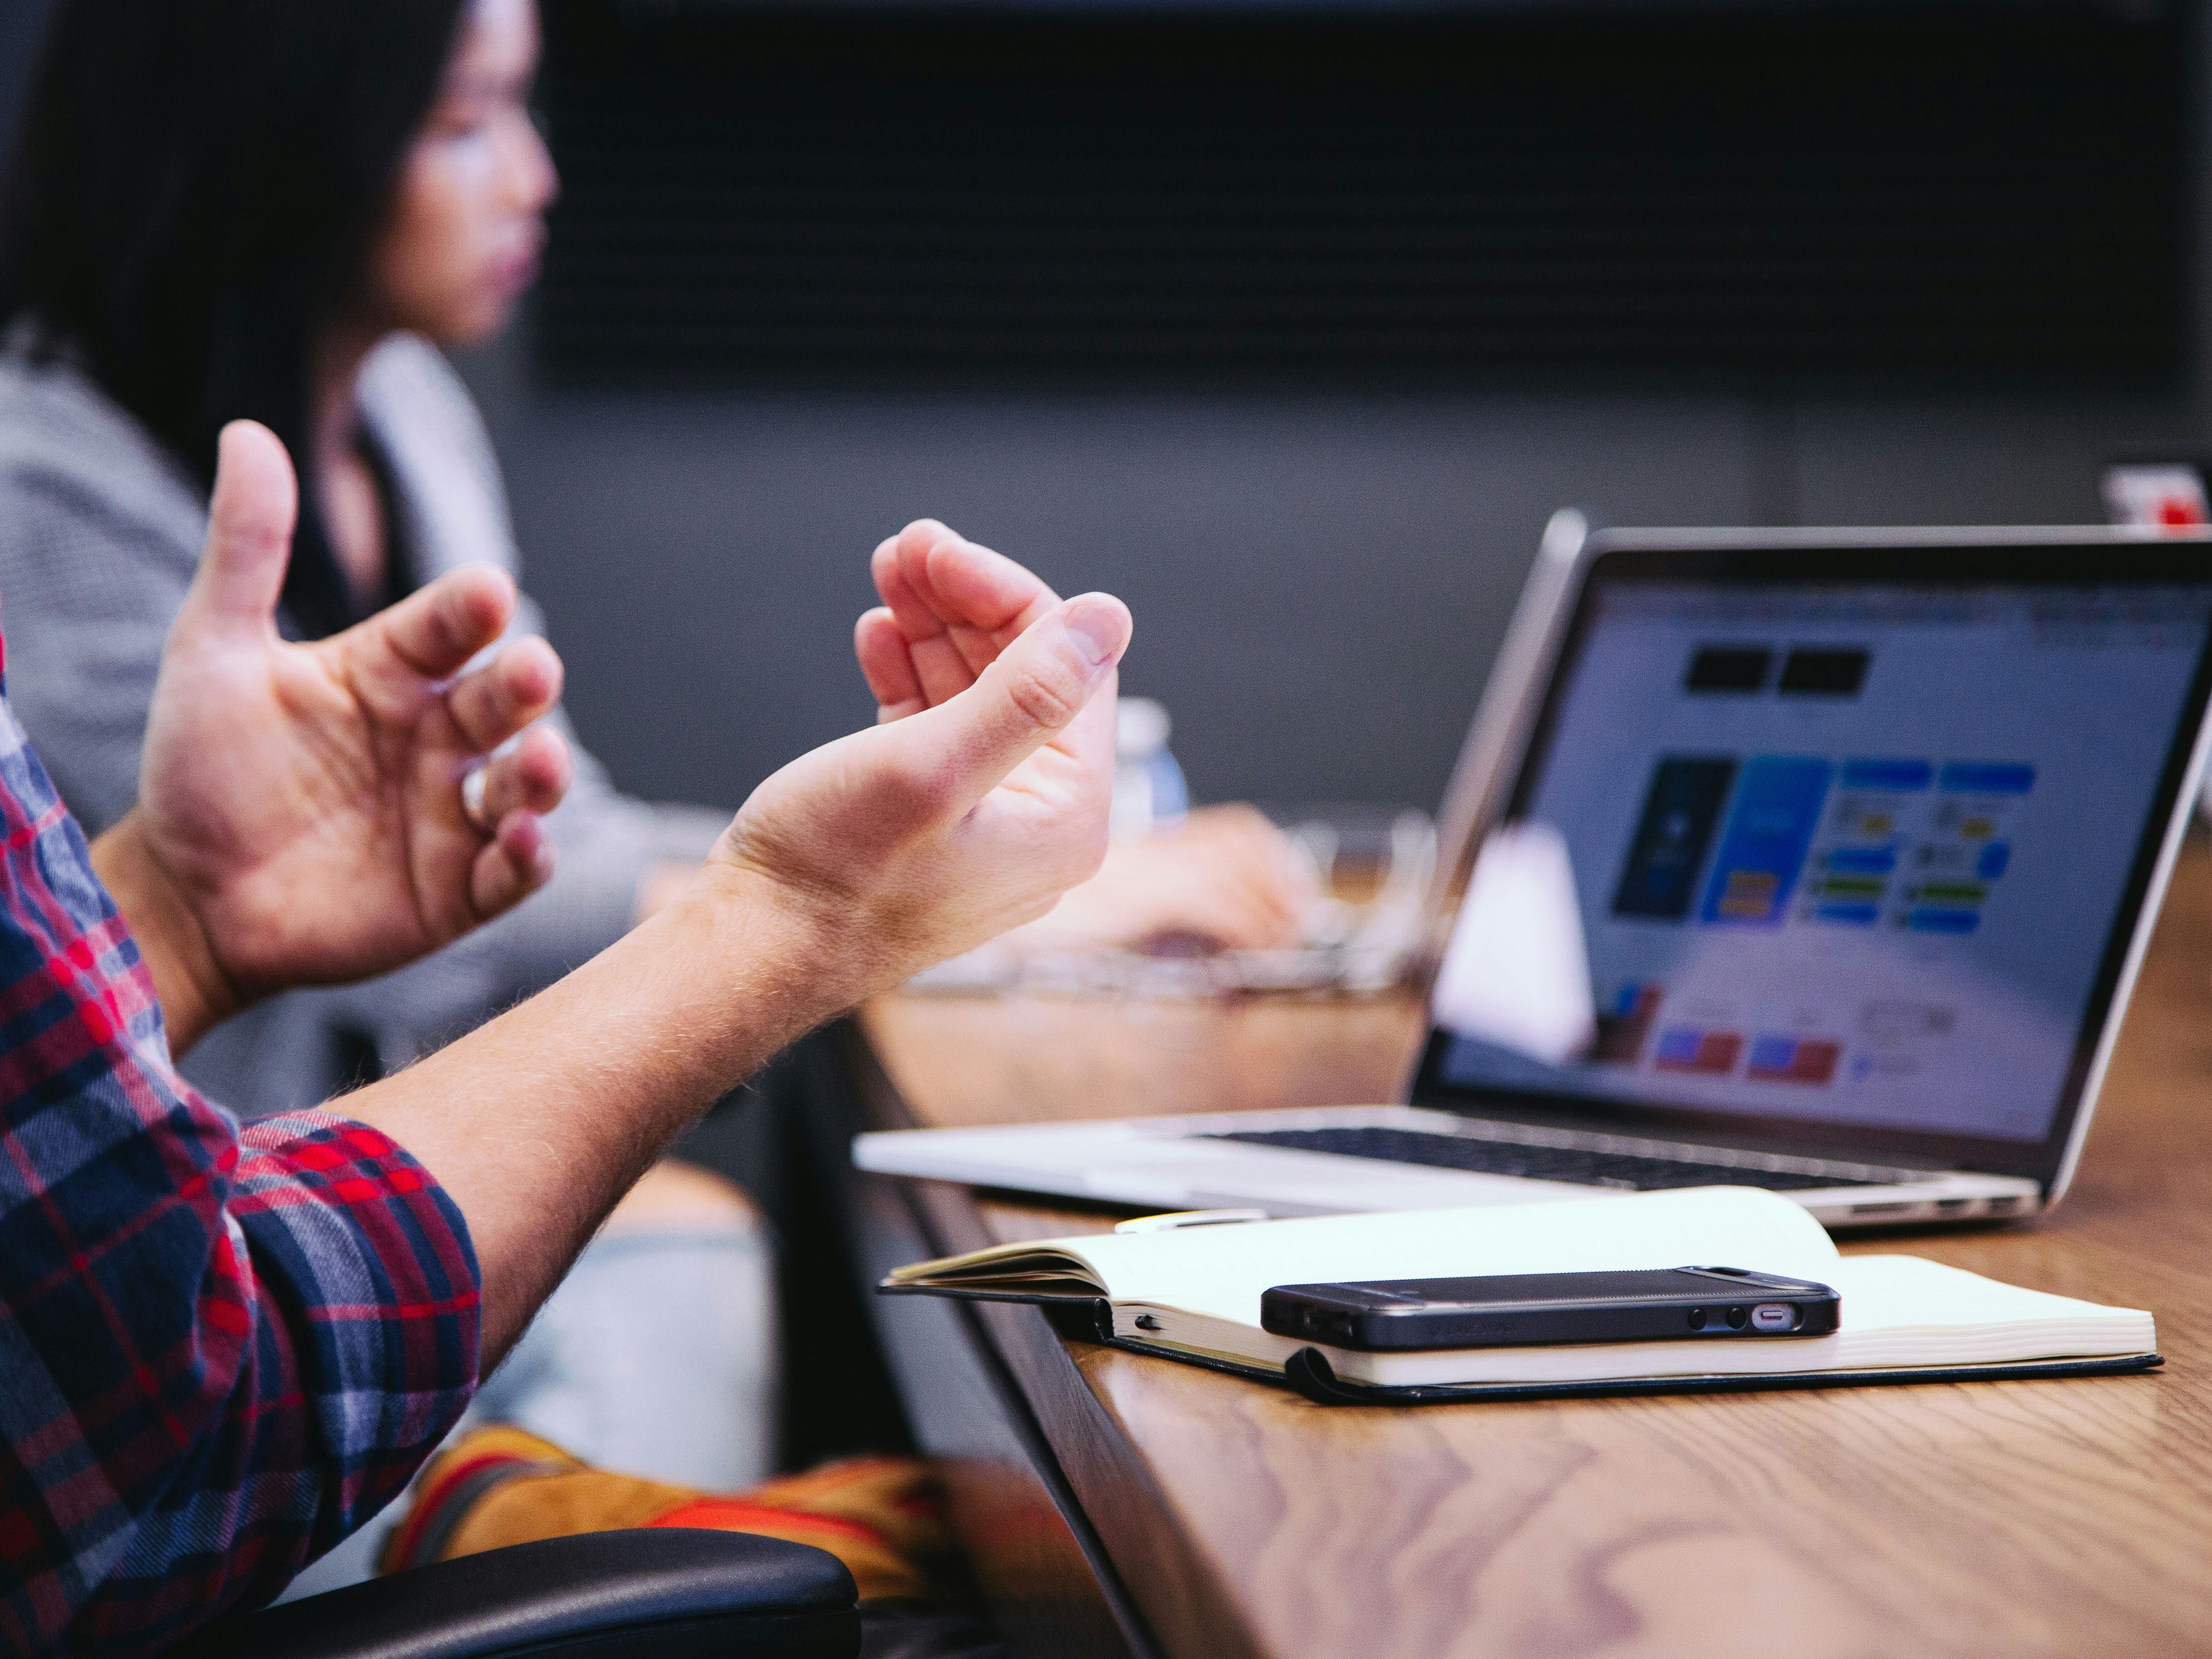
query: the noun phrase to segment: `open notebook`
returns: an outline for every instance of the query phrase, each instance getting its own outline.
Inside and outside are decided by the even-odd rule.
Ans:
[[[1825,1231],[1802,1206],[1777,1194],[1745,1188],[1704,1188],[1541,1205],[1336,1216],[1017,1243],[898,1269],[881,1290],[1078,1305],[1093,1312],[1100,1336],[1120,1346],[1292,1383],[1318,1398],[1416,1400],[2064,1375],[2145,1370],[2159,1364],[2152,1315],[2017,1288],[1910,1255],[1840,1256]],[[1840,1293],[1840,1328],[1832,1336],[1751,1340],[1726,1339],[1366,1353],[1274,1335],[1260,1328],[1261,1295],[1273,1285],[1358,1279],[1659,1268],[1719,1265],[1816,1279]]]

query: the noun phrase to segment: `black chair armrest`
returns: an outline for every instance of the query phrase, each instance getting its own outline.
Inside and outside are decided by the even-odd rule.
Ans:
[[[227,1620],[188,1645],[190,1659],[230,1654],[256,1659],[854,1659],[861,1642],[854,1579],[836,1557],[811,1547],[755,1535],[713,1530],[652,1528],[596,1533],[526,1543],[419,1568]]]

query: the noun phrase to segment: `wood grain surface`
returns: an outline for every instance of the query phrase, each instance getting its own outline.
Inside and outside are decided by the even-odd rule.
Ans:
[[[1318,1407],[1282,1390],[1056,1336],[1037,1310],[998,1306],[985,1322],[1091,1521],[1168,1653],[1436,1659],[1440,1656],[2197,1654],[2212,1652],[2212,847],[2185,849],[2072,1194],[2051,1216],[1994,1230],[1899,1234],[1847,1243],[1847,1251],[1907,1249],[2018,1284],[2154,1311],[2166,1370],[2142,1377],[1373,1410]],[[947,1123],[1269,1106],[1387,1097],[1405,1073],[1419,1020],[1404,1004],[1299,1001],[1146,1009],[891,999],[863,1021],[912,1121]],[[915,1182],[932,1232],[945,1248],[1098,1228],[1110,1221]]]
[[[1420,1006],[1407,997],[1262,996],[1185,1001],[1019,994],[1010,996],[892,996],[878,1000],[861,1016],[869,1040],[890,1066],[916,1123],[939,1127],[1045,1120],[1166,1115],[1197,1112],[1387,1101],[1401,1092],[1425,1028]]]

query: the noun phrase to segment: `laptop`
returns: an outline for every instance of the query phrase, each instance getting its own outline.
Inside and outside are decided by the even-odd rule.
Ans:
[[[1162,1209],[1254,1208],[1277,1215],[1540,1201],[1717,1182],[1783,1192],[1833,1228],[2027,1215],[2056,1204],[2069,1184],[2212,738],[2212,564],[2202,543],[2104,530],[1583,532],[1564,514],[1547,533],[1468,740],[1441,822],[1445,850],[1425,1045],[1401,1102],[1218,1115],[864,1134],[854,1148],[861,1169]]]

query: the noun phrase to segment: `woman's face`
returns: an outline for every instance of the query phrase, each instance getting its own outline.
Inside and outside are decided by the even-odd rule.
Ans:
[[[432,112],[407,152],[388,218],[372,250],[365,300],[376,327],[410,329],[447,346],[465,344],[497,331],[536,274],[544,235],[544,214],[557,191],[557,176],[527,106],[540,48],[535,0],[469,0],[456,50]]]

